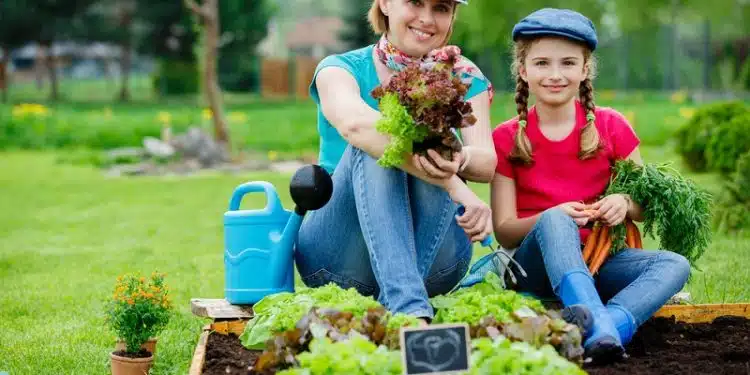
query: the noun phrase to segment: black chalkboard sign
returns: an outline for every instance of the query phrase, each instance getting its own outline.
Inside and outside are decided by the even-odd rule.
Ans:
[[[400,340],[404,374],[447,374],[457,372],[468,371],[470,364],[470,349],[469,328],[467,324],[445,324],[443,325],[432,325],[425,327],[415,327],[403,328],[400,333]]]

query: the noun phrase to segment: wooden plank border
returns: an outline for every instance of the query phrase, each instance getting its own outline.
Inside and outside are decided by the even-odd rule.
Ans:
[[[203,330],[196,346],[191,364],[188,375],[202,375],[203,366],[205,361],[206,349],[208,337],[211,331],[209,325],[203,327]]]
[[[685,305],[665,305],[653,315],[656,317],[664,317],[668,318],[674,316],[677,321],[681,321],[687,323],[709,323],[719,316],[729,315],[750,318],[750,303],[732,303],[730,304],[707,304]]]

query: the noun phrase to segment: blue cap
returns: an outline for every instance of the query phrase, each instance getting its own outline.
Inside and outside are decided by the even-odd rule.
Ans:
[[[598,41],[595,27],[592,21],[578,12],[566,9],[545,8],[536,11],[527,16],[515,25],[512,32],[512,37],[514,41],[521,36],[532,36],[553,35],[565,37],[586,43],[592,51],[596,49]]]

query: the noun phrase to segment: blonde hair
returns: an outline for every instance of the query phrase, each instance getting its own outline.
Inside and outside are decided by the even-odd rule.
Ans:
[[[580,100],[586,112],[587,123],[581,131],[580,149],[578,155],[579,159],[584,160],[595,156],[601,147],[599,134],[595,125],[595,112],[594,91],[592,82],[595,76],[596,60],[591,50],[582,44],[584,48],[584,64],[588,66],[588,76],[580,83],[579,94]],[[516,87],[515,100],[517,109],[519,124],[525,124],[528,119],[528,106],[529,88],[528,83],[521,78],[519,70],[523,65],[530,49],[536,39],[520,39],[514,44],[513,53],[512,73],[516,80]],[[515,136],[514,147],[508,159],[512,162],[527,165],[533,165],[532,148],[526,132],[525,126],[519,126]]]
[[[388,32],[388,16],[384,14],[379,5],[379,0],[372,0],[372,3],[368,12],[367,17],[370,26],[374,33],[379,35]],[[447,34],[442,46],[446,45],[452,34],[453,30],[453,24],[455,21],[458,10],[458,7],[454,5],[453,18],[450,29]]]

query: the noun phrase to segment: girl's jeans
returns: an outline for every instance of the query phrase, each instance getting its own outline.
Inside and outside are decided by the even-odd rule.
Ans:
[[[397,168],[384,168],[378,165],[376,160],[360,149],[348,146],[333,174],[333,196],[323,208],[307,213],[300,230],[295,255],[295,261],[302,280],[308,287],[317,287],[332,282],[343,288],[356,288],[361,294],[377,296],[378,301],[391,311],[432,319],[434,313],[428,298],[448,291],[459,282],[467,270],[472,256],[470,239],[455,221],[457,206],[443,189],[418,179]]]
[[[635,319],[636,328],[648,319],[676,293],[680,291],[686,282],[690,271],[689,263],[683,256],[669,251],[648,251],[637,249],[624,249],[613,256],[609,257],[594,278],[600,296],[604,304],[618,305],[631,313]],[[575,269],[588,268],[582,259],[581,243],[577,226],[570,216],[558,209],[551,209],[544,212],[518,249],[513,258],[526,270],[528,277],[518,276],[517,289],[542,298],[554,297],[557,293],[562,276]]]

